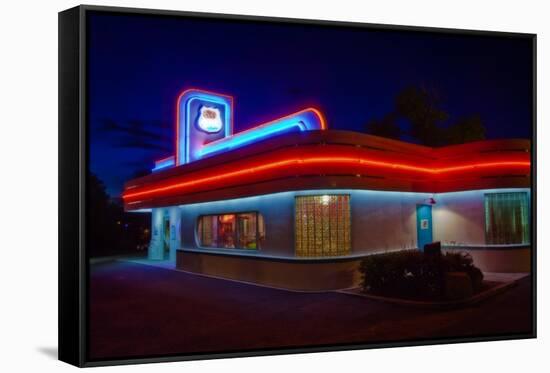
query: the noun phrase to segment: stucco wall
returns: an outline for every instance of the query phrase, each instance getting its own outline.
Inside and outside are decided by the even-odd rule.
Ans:
[[[310,291],[342,289],[358,286],[361,279],[358,269],[361,257],[327,260],[311,260],[271,259],[263,257],[257,257],[213,254],[208,252],[200,251],[178,250],[176,267],[188,271],[217,277],[233,279],[252,283],[256,283],[279,288]]]
[[[524,247],[519,246],[514,248],[478,249],[466,249],[462,248],[454,249],[443,249],[447,252],[461,252],[469,254],[472,258],[475,265],[484,272],[531,272],[531,250],[530,246]]]
[[[201,215],[253,211],[259,211],[264,217],[266,229],[266,239],[258,254],[294,257],[294,202],[295,196],[316,194],[351,194],[351,221],[352,231],[351,236],[352,254],[359,254],[416,247],[416,204],[423,202],[432,195],[416,193],[337,190],[320,190],[304,192],[289,192],[246,198],[181,206],[182,220],[182,248],[197,248],[196,234],[195,230],[197,218]]]
[[[359,254],[414,248],[417,246],[416,219],[416,205],[424,203],[432,194],[416,193],[392,192],[364,191],[352,191],[351,199],[352,241],[352,252]]]
[[[437,202],[433,207],[433,241],[440,241],[445,245],[485,245],[484,194],[503,190],[489,190],[458,192],[438,194],[368,191],[361,190],[317,190],[319,191],[288,192],[245,198],[180,206],[181,216],[181,248],[198,249],[196,237],[196,222],[200,215],[255,211],[259,211],[264,217],[266,233],[266,239],[261,249],[256,253],[262,255],[289,257],[294,257],[294,196],[317,194],[351,194],[351,236],[352,254],[363,254],[412,248],[417,247],[416,212],[417,204],[426,203],[427,199],[433,196]],[[506,191],[530,191],[527,189],[506,189]]]
[[[433,207],[432,212],[434,222],[433,227],[433,235],[435,241],[441,241],[443,245],[468,245],[466,244],[480,245],[485,244],[485,221],[483,191],[468,191],[466,192],[438,194],[436,197],[436,205]]]

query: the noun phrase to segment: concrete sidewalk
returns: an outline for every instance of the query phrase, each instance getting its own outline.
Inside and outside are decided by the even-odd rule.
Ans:
[[[520,272],[518,273],[508,273],[488,272],[483,272],[484,278],[485,281],[498,282],[504,283],[518,281],[523,278],[527,277],[531,274],[529,273]]]

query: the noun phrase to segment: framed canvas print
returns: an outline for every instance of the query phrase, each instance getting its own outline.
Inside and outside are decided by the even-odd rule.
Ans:
[[[77,366],[101,365],[526,338],[535,337],[536,189],[535,160],[535,35],[120,8],[80,6],[59,14],[59,358]]]

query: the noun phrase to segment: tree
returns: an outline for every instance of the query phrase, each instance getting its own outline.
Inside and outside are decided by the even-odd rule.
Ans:
[[[89,253],[91,257],[114,255],[130,253],[134,253],[141,246],[148,241],[148,234],[147,230],[150,224],[148,215],[124,212],[122,200],[109,197],[104,184],[95,174],[90,173],[87,180],[88,210],[88,221],[87,240]]]
[[[446,140],[447,144],[458,144],[485,139],[485,128],[479,115],[473,115],[468,117],[464,117],[460,119],[455,123],[446,129]]]
[[[394,113],[386,114],[382,119],[374,119],[370,121],[366,124],[366,131],[371,134],[387,138],[395,139],[399,139],[401,135],[401,130],[399,126],[396,121],[397,117]]]
[[[449,115],[442,107],[442,100],[437,90],[413,86],[409,86],[398,93],[395,98],[393,110],[380,119],[374,119],[366,124],[366,131],[371,134],[394,139],[399,139],[404,135],[408,135],[424,145],[432,147],[451,144],[457,144],[485,139],[485,127],[479,115],[474,115],[463,117],[451,125],[447,124]],[[410,124],[410,131],[405,131],[399,126],[400,120],[404,120]]]
[[[411,125],[410,135],[418,140],[423,144],[429,146],[436,146],[441,145],[444,140],[443,132],[441,124],[448,119],[448,115],[441,107],[441,98],[437,91],[433,89],[422,88],[411,86],[401,91],[395,98],[395,110],[398,115],[408,120]]]
[[[91,173],[88,175],[87,186],[89,222],[90,222],[87,237],[91,256],[96,256],[104,254],[113,246],[114,237],[116,237],[116,222],[119,216],[119,212],[116,207],[112,205],[104,184],[95,174]]]

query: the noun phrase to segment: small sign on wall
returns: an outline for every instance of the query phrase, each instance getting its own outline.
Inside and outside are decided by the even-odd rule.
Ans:
[[[420,227],[422,230],[426,230],[429,229],[429,220],[427,219],[421,219],[420,223]]]
[[[222,117],[220,112],[220,108],[216,107],[208,106],[202,106],[199,110],[199,115],[197,120],[197,124],[198,128],[207,133],[217,133],[223,128],[223,124]]]

